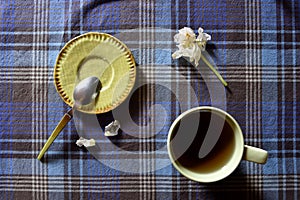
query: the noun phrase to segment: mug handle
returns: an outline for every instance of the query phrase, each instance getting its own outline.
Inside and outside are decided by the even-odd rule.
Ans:
[[[246,145],[244,145],[244,153],[242,159],[245,160],[261,164],[265,164],[267,160],[268,156],[268,152],[264,150],[259,148]]]

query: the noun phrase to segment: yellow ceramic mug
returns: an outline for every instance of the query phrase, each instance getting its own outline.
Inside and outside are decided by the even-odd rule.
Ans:
[[[258,148],[245,145],[243,135],[240,127],[236,120],[228,113],[218,108],[206,106],[202,106],[187,111],[181,114],[173,123],[169,131],[167,143],[169,156],[175,168],[183,175],[192,180],[200,182],[214,182],[223,179],[232,173],[237,167],[242,159],[262,164],[266,162],[268,155],[267,151]]]

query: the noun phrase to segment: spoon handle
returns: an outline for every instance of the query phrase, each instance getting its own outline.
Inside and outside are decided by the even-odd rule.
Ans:
[[[58,135],[70,120],[72,119],[73,115],[73,109],[70,109],[62,118],[50,136],[40,152],[37,158],[39,160],[41,159],[50,146],[56,138]]]

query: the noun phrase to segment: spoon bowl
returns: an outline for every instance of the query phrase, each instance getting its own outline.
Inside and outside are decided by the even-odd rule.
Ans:
[[[90,104],[93,100],[95,100],[99,93],[102,88],[102,85],[100,81],[97,77],[92,76],[84,79],[81,81],[79,83],[75,88],[73,94],[74,101],[74,105],[73,108],[75,108],[78,106],[86,105]]]

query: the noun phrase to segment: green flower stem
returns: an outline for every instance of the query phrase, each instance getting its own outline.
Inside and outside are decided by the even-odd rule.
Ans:
[[[211,69],[222,83],[225,87],[228,85],[227,83],[219,73],[210,63],[202,54],[201,57],[206,65]]]

